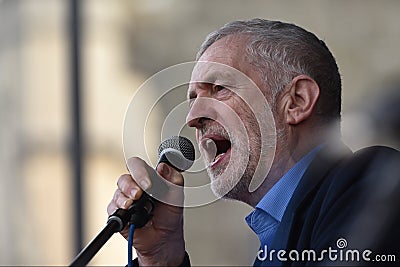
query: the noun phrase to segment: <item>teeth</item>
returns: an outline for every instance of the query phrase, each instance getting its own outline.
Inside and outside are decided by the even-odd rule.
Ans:
[[[212,163],[215,159],[217,151],[217,148],[215,143],[212,139],[208,139],[208,138],[202,141],[200,145],[200,148],[203,152],[203,156],[204,156],[207,163],[207,165]]]
[[[224,156],[225,154],[226,153],[222,153],[218,155],[217,155],[214,160],[213,163],[217,162],[219,159],[220,158]]]
[[[215,142],[211,139],[206,139],[205,141],[205,145],[208,150],[211,151],[216,151],[217,147],[216,149],[216,145]]]

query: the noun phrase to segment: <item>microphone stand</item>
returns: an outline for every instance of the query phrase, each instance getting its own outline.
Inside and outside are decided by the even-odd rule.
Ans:
[[[99,234],[76,256],[69,266],[86,266],[88,263],[102,247],[111,237],[115,233],[122,231],[124,229],[128,222],[135,225],[135,228],[141,228],[150,220],[152,216],[152,212],[155,206],[153,198],[146,193],[144,191],[142,196],[126,210],[124,209],[117,209],[113,214],[109,216],[107,224]]]

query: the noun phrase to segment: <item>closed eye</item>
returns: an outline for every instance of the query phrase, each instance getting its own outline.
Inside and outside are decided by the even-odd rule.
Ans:
[[[224,86],[219,84],[216,84],[212,87],[214,87],[214,91],[219,92],[223,90],[228,89]]]
[[[225,89],[227,88],[221,85],[214,85],[214,87],[216,91],[220,91]]]
[[[231,89],[230,88],[220,84],[215,84],[212,86],[213,90],[213,94],[214,94],[216,99],[219,100],[225,100],[229,98],[232,94],[233,93]]]

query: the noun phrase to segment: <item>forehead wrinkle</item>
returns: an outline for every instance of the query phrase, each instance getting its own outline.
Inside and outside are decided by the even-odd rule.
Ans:
[[[227,71],[210,69],[211,70],[207,71],[203,76],[200,72],[200,79],[194,82],[201,82],[212,83],[214,84],[219,81],[225,81],[234,80],[235,76],[231,71]]]
[[[232,35],[226,36],[220,39],[207,48],[198,60],[199,65],[193,70],[191,82],[198,82],[205,81],[213,84],[217,83],[232,89],[236,88],[240,89],[241,88],[253,87],[253,82],[259,89],[263,88],[262,77],[259,77],[259,72],[254,70],[253,66],[246,60],[246,57],[238,56],[243,54],[243,47],[247,42],[248,36],[240,34],[238,35]],[[207,61],[211,64],[221,64],[220,68],[203,66],[201,64],[207,65]]]
[[[253,80],[245,74],[236,69],[232,69],[229,67],[225,67],[228,69],[220,68],[222,69],[210,68],[205,72],[204,77],[201,77],[202,75],[201,71],[194,76],[199,76],[202,78],[193,78],[190,82],[187,94],[187,97],[190,98],[190,94],[194,91],[196,87],[201,88],[205,88],[211,84],[221,85],[229,89],[235,90],[235,91],[244,89],[257,88],[257,86]]]
[[[194,71],[192,76],[191,83],[204,83],[217,84],[226,86],[237,87],[248,85],[248,81],[250,78],[240,71],[229,66],[220,65],[216,67],[202,68],[201,67]]]

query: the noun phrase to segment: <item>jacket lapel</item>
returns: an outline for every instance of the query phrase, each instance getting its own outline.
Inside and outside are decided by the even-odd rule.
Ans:
[[[304,174],[291,199],[280,223],[271,246],[269,250],[273,249],[276,251],[283,249],[287,250],[294,249],[288,246],[294,229],[292,229],[294,221],[298,212],[304,208],[305,204],[308,203],[307,199],[312,198],[318,190],[319,186],[329,172],[345,157],[352,153],[348,147],[344,145],[341,141],[337,141],[328,144],[323,148],[317,154]],[[272,262],[268,260],[263,262],[262,266],[280,266],[284,263],[277,260],[274,256]]]

